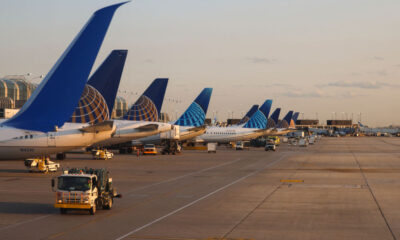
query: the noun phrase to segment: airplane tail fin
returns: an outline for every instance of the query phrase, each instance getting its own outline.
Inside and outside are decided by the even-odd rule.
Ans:
[[[141,121],[152,121],[156,122],[159,120],[160,114],[168,82],[168,78],[156,78],[151,84],[136,102],[132,106],[130,110],[122,118],[128,120]]]
[[[268,120],[267,128],[275,128],[277,125],[279,120],[279,116],[280,114],[281,108],[276,108],[273,113],[272,113],[270,118]]]
[[[88,81],[77,107],[76,107],[72,116],[68,122],[81,123],[90,123],[95,124],[110,119],[114,105],[123,70],[127,54],[127,50],[113,50]]]
[[[272,100],[268,99],[263,104],[253,115],[249,120],[243,127],[248,128],[252,128],[265,129],[267,128],[268,118],[269,113],[271,108],[272,102]]]
[[[252,128],[265,129],[267,125],[267,120],[264,114],[259,110],[257,110],[250,119],[243,127],[246,128]]]
[[[299,112],[295,112],[292,117],[291,121],[290,122],[290,126],[291,128],[295,128],[296,124],[299,114]]]
[[[240,121],[237,125],[241,125],[244,124],[249,121],[249,120],[254,114],[258,109],[259,107],[259,105],[253,105],[250,109],[246,114]]]
[[[180,117],[174,124],[176,125],[183,126],[191,126],[198,127],[203,125],[205,120],[206,115],[212,92],[213,88],[204,88],[202,91],[194,101],[188,108]]]
[[[47,132],[55,129],[56,126],[61,127],[70,117],[79,100],[99,50],[116,9],[127,2],[124,2],[106,7],[96,11],[55,64],[31,96],[18,113],[8,120],[4,122],[4,125],[22,129]]]
[[[267,120],[268,119],[270,111],[272,105],[272,101],[273,100],[270,99],[266,100],[263,104],[259,109],[265,116]]]
[[[292,118],[293,114],[293,111],[289,111],[284,118],[278,125],[278,128],[289,128],[290,126],[290,122]]]

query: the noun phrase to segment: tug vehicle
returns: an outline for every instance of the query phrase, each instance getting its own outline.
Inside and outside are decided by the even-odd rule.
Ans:
[[[29,171],[30,172],[42,172],[46,173],[51,172],[55,172],[60,168],[60,164],[49,160],[51,159],[47,156],[46,157],[34,158],[26,159],[24,163],[27,168]]]

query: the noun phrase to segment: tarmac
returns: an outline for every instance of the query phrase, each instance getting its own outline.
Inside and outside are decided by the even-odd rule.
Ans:
[[[204,151],[189,150],[180,155],[137,156],[116,154],[112,160],[93,160],[89,154],[67,154],[67,160],[59,161],[63,168],[78,167],[107,168],[110,172],[114,185],[124,197],[115,201],[112,210],[98,210],[94,216],[82,211],[72,211],[63,216],[53,206],[55,195],[51,188],[51,179],[62,173],[42,174],[28,172],[22,161],[0,161],[0,239],[131,239],[155,240],[290,239],[400,239],[400,138],[380,137],[344,137],[340,138],[323,138],[314,145],[303,147],[281,144],[275,152],[266,152],[261,148],[239,151],[222,147],[215,154]]]

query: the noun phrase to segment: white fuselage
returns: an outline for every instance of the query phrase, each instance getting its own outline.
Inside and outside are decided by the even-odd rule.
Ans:
[[[251,140],[263,135],[264,133],[262,130],[253,128],[233,127],[218,127],[212,126],[214,127],[206,127],[206,131],[203,135],[196,137],[196,142],[206,142],[227,143],[237,141]]]
[[[0,126],[0,159],[21,159],[46,155],[57,153],[79,148],[87,147],[97,142],[110,138],[115,128],[115,127],[109,130],[96,132],[86,132],[79,130],[88,126],[87,124],[73,123],[67,123],[56,131],[44,133],[46,132],[23,130],[5,126]]]
[[[133,140],[150,136],[171,130],[172,125],[168,123],[156,122],[142,121],[120,120],[113,120],[116,127],[115,133],[112,137],[108,139],[95,144],[95,146],[109,146],[123,143],[128,142]],[[157,129],[150,130],[141,128],[147,125],[153,125],[151,124],[158,125]]]

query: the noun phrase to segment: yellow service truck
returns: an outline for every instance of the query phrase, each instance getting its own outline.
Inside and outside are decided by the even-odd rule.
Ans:
[[[97,209],[111,209],[113,204],[114,198],[119,198],[121,197],[112,186],[112,178],[109,178],[107,169],[86,169],[88,168],[81,169],[75,168],[66,171],[60,176],[55,179],[52,179],[52,187],[56,194],[54,207],[60,209],[61,214],[65,214],[69,210],[85,210],[89,211],[91,215],[94,215]]]
[[[280,145],[280,138],[277,136],[271,136],[269,137],[268,138],[268,139],[272,139],[275,143],[276,146]]]

